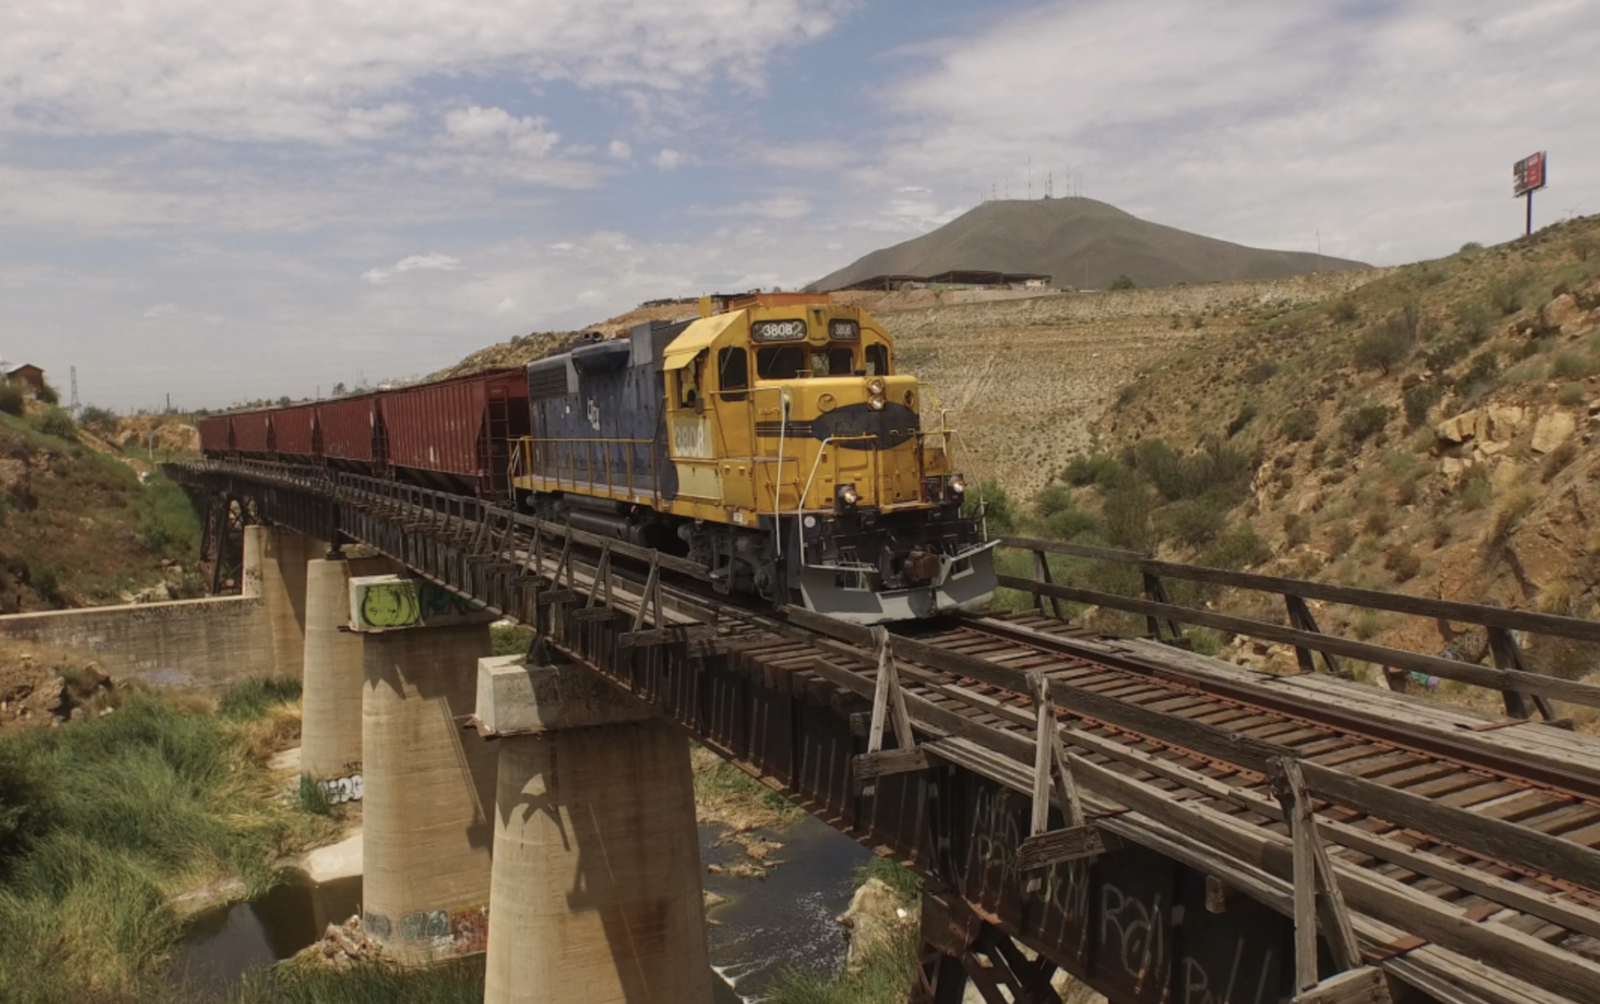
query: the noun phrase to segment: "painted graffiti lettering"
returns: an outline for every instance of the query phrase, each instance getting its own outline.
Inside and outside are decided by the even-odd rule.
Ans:
[[[442,910],[416,912],[404,915],[400,922],[400,936],[403,941],[412,942],[440,938],[447,938],[449,934],[449,915]]]
[[[1159,894],[1148,907],[1135,897],[1125,895],[1117,886],[1106,882],[1101,893],[1101,943],[1108,952],[1115,952],[1125,973],[1133,977],[1142,985],[1147,978],[1165,970],[1165,923]]]
[[[363,911],[362,916],[363,929],[368,936],[381,940],[389,940],[393,934],[393,925],[388,917],[380,914]]]
[[[1184,957],[1182,964],[1183,1004],[1247,1004],[1241,999],[1236,999],[1234,995],[1243,975],[1242,964],[1244,960],[1245,939],[1242,935],[1237,940],[1227,980],[1219,996],[1212,988],[1210,975],[1201,963],[1190,957]],[[1253,996],[1248,999],[1248,1004],[1264,1004],[1268,979],[1273,963],[1273,952],[1269,949],[1262,953],[1260,970]]]

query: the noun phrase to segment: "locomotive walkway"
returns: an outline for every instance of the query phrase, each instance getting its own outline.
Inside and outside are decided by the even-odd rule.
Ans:
[[[167,474],[216,506],[242,506],[256,519],[323,540],[362,542],[463,601],[535,627],[541,653],[591,671],[853,838],[910,865],[924,878],[923,961],[912,1000],[956,1004],[970,979],[987,1001],[1058,1001],[1047,981],[1058,966],[1120,1004],[1417,1001],[1447,1004],[1549,1004],[1600,1001],[1600,742],[1560,726],[1562,703],[1600,707],[1600,688],[1527,672],[1517,633],[1600,642],[1600,625],[1588,621],[1165,563],[1122,552],[1027,540],[1002,543],[1035,555],[1035,577],[1002,577],[1002,585],[1035,594],[1036,610],[872,631],[792,608],[776,611],[715,596],[698,566],[466,498],[364,477],[263,464],[170,464]],[[1477,626],[1488,634],[1495,669],[1319,633],[1309,602],[1341,603]],[[1301,675],[1277,678],[1188,652],[1170,638],[1182,623],[1204,625],[1294,647]],[[1489,716],[1345,681],[1341,658],[1383,665],[1396,692],[1414,672],[1499,691],[1510,714]],[[1290,628],[1172,603],[1164,584],[1186,578],[1283,596]],[[1139,572],[1145,595],[1127,597],[1051,583],[1048,553],[1126,564]],[[1061,601],[1111,606],[1148,618],[1149,638],[1111,638],[1084,631],[1055,616]]]

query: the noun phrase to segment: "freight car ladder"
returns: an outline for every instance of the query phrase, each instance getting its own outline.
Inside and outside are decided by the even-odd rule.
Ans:
[[[504,389],[500,387],[490,387],[486,406],[487,442],[483,444],[479,468],[488,471],[489,483],[485,486],[480,484],[480,491],[487,487],[489,493],[499,497],[509,493],[508,473],[511,457],[511,424],[510,401]]]

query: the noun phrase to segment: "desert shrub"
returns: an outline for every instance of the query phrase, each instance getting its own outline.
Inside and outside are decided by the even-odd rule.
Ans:
[[[1463,481],[1457,497],[1461,508],[1466,511],[1475,511],[1484,507],[1488,502],[1492,492],[1492,486],[1487,472],[1481,467],[1474,467]]]
[[[1523,518],[1533,507],[1535,499],[1532,493],[1524,489],[1520,489],[1507,496],[1498,508],[1485,540],[1486,545],[1492,549],[1504,546]]]
[[[1396,314],[1387,318],[1381,323],[1369,328],[1357,341],[1354,352],[1354,361],[1358,368],[1378,370],[1382,375],[1387,375],[1396,366],[1409,357],[1415,340],[1412,324],[1402,315]]]
[[[1475,301],[1467,301],[1458,306],[1455,316],[1455,331],[1470,345],[1480,344],[1489,333],[1491,325],[1491,318],[1489,312],[1482,303]]]
[[[1102,521],[1107,541],[1116,546],[1142,552],[1149,552],[1155,542],[1151,518],[1154,505],[1150,490],[1145,485],[1130,485],[1105,492]]]
[[[44,434],[67,440],[76,440],[78,435],[78,426],[67,412],[58,407],[49,406],[33,418],[31,424]]]
[[[1161,523],[1164,535],[1186,546],[1198,548],[1210,544],[1227,526],[1226,510],[1221,506],[1208,500],[1195,500],[1178,503],[1161,513]]]
[[[1468,344],[1461,338],[1440,339],[1425,351],[1423,358],[1427,368],[1436,372],[1446,370],[1464,357],[1469,350]]]
[[[1402,583],[1414,578],[1421,569],[1421,558],[1415,554],[1410,545],[1403,543],[1390,548],[1385,555],[1384,567],[1394,573],[1397,582]]]
[[[1294,547],[1308,543],[1310,539],[1310,523],[1304,516],[1296,513],[1288,513],[1283,520],[1283,525],[1287,546]]]
[[[60,398],[59,393],[54,387],[47,383],[43,383],[35,395],[38,400],[44,404],[52,406],[58,405]]]
[[[1270,551],[1248,523],[1244,523],[1222,534],[1198,556],[1199,564],[1215,567],[1237,569],[1260,563],[1270,557]]]
[[[1406,390],[1403,396],[1404,411],[1408,428],[1416,428],[1422,426],[1427,420],[1429,412],[1442,396],[1443,388],[1435,383],[1420,383]]]
[[[1472,398],[1491,389],[1499,382],[1500,372],[1498,356],[1492,351],[1486,351],[1473,358],[1467,369],[1456,381],[1456,388],[1463,398]]]
[[[1359,310],[1354,300],[1348,297],[1343,297],[1332,304],[1329,309],[1329,315],[1336,323],[1350,323],[1359,319]]]
[[[1586,262],[1595,247],[1595,242],[1591,234],[1583,233],[1574,238],[1572,242],[1572,249],[1579,262]]]
[[[1254,362],[1242,373],[1242,378],[1246,384],[1257,385],[1268,381],[1280,371],[1280,366],[1274,361],[1265,359]]]
[[[1503,316],[1510,316],[1523,308],[1525,300],[1525,288],[1530,280],[1524,271],[1493,279],[1486,288],[1486,296],[1490,305]]]
[[[1576,352],[1566,351],[1557,354],[1551,361],[1550,375],[1553,379],[1578,380],[1595,373],[1595,362],[1591,357]]]
[[[79,415],[79,425],[88,428],[111,428],[115,426],[117,419],[117,415],[109,409],[93,405],[83,407]]]
[[[1191,329],[1198,330],[1204,327],[1204,316],[1196,312],[1191,318]]]
[[[1002,536],[1014,533],[1017,525],[1015,507],[1003,485],[993,478],[984,478],[975,494],[969,491],[963,506],[964,514],[975,517],[981,510],[989,534]]]
[[[1104,488],[1124,486],[1131,482],[1131,474],[1116,455],[1098,452],[1090,454],[1079,454],[1071,458],[1060,476],[1072,486],[1082,487],[1094,484]]]
[[[1047,485],[1034,496],[1034,506],[1040,517],[1046,519],[1052,515],[1063,510],[1072,508],[1074,504],[1071,493],[1065,486],[1057,484]]]
[[[1318,429],[1319,421],[1317,411],[1311,408],[1301,408],[1292,411],[1284,417],[1280,427],[1283,436],[1290,442],[1305,442],[1314,438]]]
[[[1557,396],[1558,403],[1567,406],[1575,406],[1583,403],[1586,398],[1586,391],[1581,383],[1571,382],[1563,385],[1560,389]]]
[[[1124,290],[1136,288],[1136,284],[1132,278],[1125,274],[1120,274],[1111,283],[1109,288],[1113,290]]]
[[[0,411],[11,415],[20,416],[25,412],[25,398],[21,389],[9,381],[0,381]]]
[[[1438,549],[1444,547],[1452,537],[1454,530],[1452,522],[1447,519],[1438,519],[1433,523],[1432,532],[1433,548]]]
[[[1235,447],[1215,442],[1189,456],[1181,456],[1164,440],[1153,438],[1141,440],[1125,451],[1124,463],[1145,476],[1165,500],[1172,501],[1197,498],[1212,492],[1224,500],[1237,500],[1247,492],[1255,464],[1246,453]]]
[[[1337,558],[1347,553],[1356,540],[1356,533],[1347,521],[1337,521],[1328,526],[1328,550],[1331,558]]]
[[[1341,430],[1347,442],[1353,446],[1358,445],[1384,429],[1391,416],[1391,409],[1381,404],[1358,398],[1345,413],[1341,421]]]
[[[1229,438],[1234,437],[1248,425],[1257,416],[1257,405],[1252,401],[1246,401],[1241,406],[1235,417],[1230,421],[1226,431]]]
[[[1474,241],[1467,241],[1461,245],[1459,252],[1465,254],[1483,250],[1483,246],[1480,242]]]
[[[1075,507],[1070,507],[1054,513],[1045,520],[1045,531],[1048,538],[1066,541],[1072,541],[1087,537],[1098,536],[1100,532],[1100,522],[1094,514]]]
[[[1375,637],[1381,629],[1381,622],[1376,611],[1368,610],[1363,612],[1357,617],[1354,627],[1359,640],[1368,641]]]
[[[1541,469],[1541,481],[1547,483],[1553,479],[1576,459],[1578,452],[1578,445],[1573,439],[1566,439],[1547,455]]]
[[[1390,516],[1387,508],[1375,508],[1368,512],[1363,523],[1363,530],[1375,537],[1381,537],[1388,533],[1390,526]]]

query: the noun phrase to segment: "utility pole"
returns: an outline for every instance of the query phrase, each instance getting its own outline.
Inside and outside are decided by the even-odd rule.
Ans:
[[[75,365],[70,367],[70,396],[69,411],[75,419],[81,410],[81,405],[79,400],[76,371]]]

